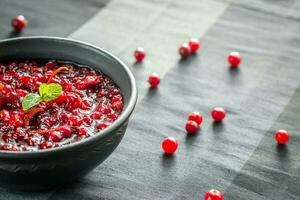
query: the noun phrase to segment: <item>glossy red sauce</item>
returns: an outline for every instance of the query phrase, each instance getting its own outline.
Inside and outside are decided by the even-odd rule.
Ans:
[[[0,149],[10,151],[33,151],[57,147],[75,142],[91,136],[97,134],[110,125],[118,118],[122,111],[123,107],[123,100],[121,92],[118,86],[108,77],[86,66],[79,66],[73,63],[60,61],[31,61],[20,61],[0,64]],[[47,102],[42,102],[28,110],[23,110],[21,102],[24,97],[29,93],[38,93],[38,88],[43,83],[58,83],[62,86],[63,90],[62,94],[54,100]]]

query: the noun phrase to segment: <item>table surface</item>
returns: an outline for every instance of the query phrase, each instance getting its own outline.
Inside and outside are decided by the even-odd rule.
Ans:
[[[139,90],[139,101],[125,136],[118,148],[106,161],[81,180],[77,182],[52,191],[33,193],[14,192],[0,189],[0,200],[64,200],[68,199],[149,200],[155,199],[178,200],[186,199],[191,200],[202,199],[207,190],[215,188],[223,192],[226,200],[293,200],[300,199],[300,94],[299,82],[300,70],[300,1],[294,0],[277,1],[267,0],[248,1],[198,0],[181,1],[177,0],[133,0],[129,1],[115,0],[88,0],[82,1],[68,0],[38,1],[0,0],[0,39],[4,38],[35,35],[45,35],[65,37],[85,41],[106,49],[120,57],[130,68],[136,78]],[[186,117],[191,111],[200,111],[204,116],[204,122],[199,133],[192,137],[187,137],[184,128]],[[185,60],[180,60],[178,53],[178,46],[192,37],[199,38],[202,44],[200,52]],[[174,156],[168,157],[164,156],[160,146],[162,139],[167,136],[175,136],[179,142],[179,150]],[[13,33],[10,26],[11,17],[18,14],[24,14],[29,20],[29,26],[20,34]],[[243,57],[243,62],[238,70],[230,70],[225,60],[229,51],[239,51]],[[224,106],[229,114],[222,124],[214,124],[210,117],[210,109],[216,106]],[[274,140],[274,132],[278,129],[287,129],[291,136],[289,144],[279,148]],[[162,78],[160,87],[156,90],[149,90],[146,80],[150,72],[158,72]],[[147,59],[142,64],[134,64],[132,53],[139,45],[147,51]]]

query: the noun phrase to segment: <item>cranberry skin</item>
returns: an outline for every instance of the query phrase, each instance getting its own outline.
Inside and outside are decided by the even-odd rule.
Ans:
[[[198,125],[202,125],[201,124],[203,120],[203,118],[201,114],[197,112],[193,112],[189,114],[188,119],[189,120],[195,121]]]
[[[114,102],[112,105],[115,110],[122,110],[123,108],[123,104],[120,100],[119,102]]]
[[[149,75],[148,80],[149,83],[152,88],[156,88],[160,83],[160,78],[158,74],[154,73],[153,73]]]
[[[102,122],[98,124],[94,127],[98,130],[96,131],[102,130],[108,127],[110,125],[108,123]]]
[[[237,52],[231,52],[228,56],[227,58],[228,62],[231,66],[233,68],[237,68],[241,62],[241,57],[239,53]]]
[[[74,115],[70,117],[68,123],[69,125],[74,126],[81,126],[82,122],[83,122],[80,118],[79,116]]]
[[[11,117],[10,115],[9,122],[9,123],[15,127],[19,127],[23,125],[23,121],[21,117],[18,115],[12,115]]]
[[[108,113],[108,118],[112,120],[113,121],[117,119],[118,117],[118,115],[114,113],[110,113],[109,115]]]
[[[167,154],[172,154],[176,151],[178,147],[178,143],[176,139],[172,137],[168,137],[164,139],[161,145],[162,145],[162,147],[163,151]]]
[[[56,129],[56,130],[62,133],[63,137],[66,138],[70,138],[72,135],[72,131],[71,127],[67,126],[63,126]]]
[[[28,22],[26,18],[22,15],[17,15],[19,16],[16,16],[12,19],[11,24],[13,28],[17,31],[21,31],[27,26]]]
[[[179,54],[180,54],[182,58],[184,58],[188,57],[191,53],[191,49],[189,45],[185,43],[181,45],[179,49]]]
[[[62,133],[58,131],[52,131],[49,135],[49,140],[55,142],[60,142],[63,138]]]
[[[89,110],[90,109],[92,105],[91,104],[88,100],[83,100],[81,103],[80,108],[81,106],[81,109],[85,110]]]
[[[212,189],[208,191],[205,195],[204,200],[223,200],[223,196],[221,192],[215,189]]]
[[[134,56],[137,62],[142,62],[144,59],[146,55],[143,48],[137,48],[134,53]]]
[[[113,96],[111,100],[111,103],[117,102],[122,100],[122,97],[119,95],[115,95],[117,96]]]
[[[92,113],[91,116],[92,119],[100,119],[102,115],[101,113],[96,111],[97,112]]]
[[[77,134],[79,136],[86,136],[88,132],[87,131],[85,128],[81,128],[81,130],[80,128]]]
[[[211,115],[213,119],[217,122],[219,122],[223,120],[225,118],[226,114],[225,110],[224,109],[220,107],[218,107],[214,108],[211,112]]]
[[[198,126],[197,122],[190,120],[188,121],[187,122],[185,128],[188,134],[196,134],[199,128],[199,124]]]
[[[65,101],[66,103],[67,97],[65,94],[66,93],[62,93],[59,97],[55,99],[55,102],[58,104],[63,104]]]
[[[39,148],[42,149],[48,149],[53,147],[53,144],[50,142],[46,141],[44,142],[40,144],[39,143]]]
[[[283,145],[287,143],[289,139],[289,133],[285,130],[278,130],[275,135],[275,138],[278,143],[278,144],[282,144]]]
[[[191,52],[192,53],[196,53],[200,47],[200,43],[198,39],[194,38],[193,38],[189,40],[188,44],[190,48]]]

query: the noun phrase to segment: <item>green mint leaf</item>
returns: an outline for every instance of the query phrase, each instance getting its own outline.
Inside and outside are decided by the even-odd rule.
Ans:
[[[37,94],[30,93],[24,97],[22,101],[22,106],[24,110],[27,110],[31,108],[36,105],[38,105],[41,101],[41,97]]]
[[[55,99],[61,95],[62,93],[62,86],[59,84],[55,83],[51,83],[49,84],[43,83],[39,88],[39,93],[42,100],[46,101],[50,101]]]

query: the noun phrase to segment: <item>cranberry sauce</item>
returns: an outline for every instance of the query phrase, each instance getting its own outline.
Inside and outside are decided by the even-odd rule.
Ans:
[[[22,61],[0,64],[0,149],[10,151],[32,151],[57,147],[75,142],[91,136],[100,132],[114,122],[122,112],[123,106],[122,94],[118,86],[108,77],[86,66],[80,66],[73,63],[53,60],[51,61]],[[22,104],[24,97],[31,93],[39,95],[39,88],[42,83],[50,84],[55,83],[59,84],[63,90],[54,100],[46,101],[41,101],[36,105],[26,110],[23,109]]]

